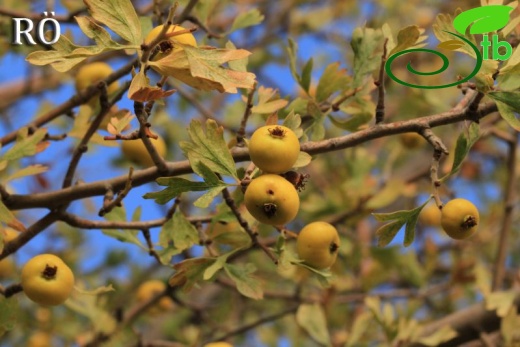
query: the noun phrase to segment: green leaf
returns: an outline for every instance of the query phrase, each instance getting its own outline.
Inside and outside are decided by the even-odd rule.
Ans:
[[[479,126],[475,123],[471,123],[468,130],[468,134],[462,133],[459,136],[457,140],[456,145],[454,157],[454,161],[450,173],[440,179],[441,182],[445,180],[450,176],[457,172],[460,168],[463,161],[469,152],[471,148],[478,139],[479,137]]]
[[[190,122],[188,132],[191,142],[184,141],[180,142],[180,146],[186,156],[187,156],[194,171],[201,176],[203,175],[197,162],[201,162],[214,172],[224,175],[233,177],[238,180],[235,164],[223,136],[223,128],[219,126],[214,120],[206,120],[206,132],[203,131],[201,122],[195,119]]]
[[[214,263],[205,270],[203,277],[204,280],[208,280],[212,278],[219,270],[223,269],[229,257],[234,254],[238,251],[240,251],[240,249],[235,249],[230,252],[221,255],[215,259]]]
[[[164,224],[159,235],[159,244],[163,247],[168,247],[170,242],[172,242],[174,247],[179,253],[199,243],[199,237],[197,229],[189,222],[181,212],[177,209],[171,219]]]
[[[370,312],[363,312],[357,316],[355,321],[348,336],[348,341],[345,347],[354,347],[359,345],[360,340],[365,333],[368,329],[373,318],[373,314]]]
[[[296,315],[296,320],[299,326],[303,328],[314,340],[323,345],[330,346],[331,344],[330,336],[328,330],[327,323],[327,319],[325,313],[323,309],[320,304],[314,303],[316,304],[301,304],[298,308]]]
[[[180,43],[176,43],[183,49],[174,52],[156,61],[149,61],[149,65],[160,73],[166,76],[171,76],[189,85],[194,88],[207,91],[212,90],[217,90],[220,92],[237,93],[237,88],[241,88],[252,89],[256,77],[253,73],[233,70],[222,65],[234,60],[241,60],[249,56],[251,53],[242,49],[235,50],[227,49],[218,49],[211,47],[194,47]]]
[[[123,46],[116,42],[112,40],[110,34],[102,27],[97,24],[92,18],[88,17],[75,17],[76,20],[80,28],[86,36],[95,41],[96,45],[102,47],[109,48],[117,50],[122,48]]]
[[[263,292],[260,281],[253,276],[251,274],[256,270],[253,264],[249,263],[244,266],[226,263],[224,266],[226,273],[235,283],[239,292],[243,295],[252,299],[259,300],[263,298]]]
[[[233,70],[241,72],[247,72],[247,65],[249,60],[248,57],[245,57],[241,59],[232,60],[228,62],[228,66]],[[229,41],[227,42],[226,43],[225,48],[229,50],[235,50],[237,49],[233,42]]]
[[[288,42],[287,51],[289,59],[289,65],[291,73],[294,79],[298,82],[300,81],[300,77],[297,70],[297,58],[298,46],[296,42],[290,38],[289,37]]]
[[[360,112],[359,113],[350,115],[352,116],[345,120],[340,120],[331,115],[328,115],[329,118],[336,127],[349,131],[353,132],[358,130],[361,126],[366,124],[372,120],[373,116],[370,112]]]
[[[23,157],[32,156],[39,152],[38,144],[44,139],[47,133],[47,129],[43,128],[38,129],[35,133],[29,136],[27,128],[22,128],[17,135],[17,139],[14,145],[1,157],[0,161],[5,160],[10,161],[19,159]]]
[[[23,224],[19,221],[9,209],[4,205],[3,201],[0,200],[0,222],[7,224],[14,224],[22,228],[20,229],[23,230],[24,228]]]
[[[520,121],[515,114],[520,112],[520,102],[518,99],[520,96],[520,92],[491,92],[486,95],[495,100],[501,116],[509,125],[517,131],[520,131]]]
[[[295,113],[292,109],[284,119],[282,125],[283,125],[291,129],[295,134],[299,139],[303,134],[303,130],[301,128],[301,123],[302,123],[300,115]]]
[[[419,29],[416,25],[412,25],[404,28],[400,30],[397,36],[397,45],[387,54],[390,56],[398,52],[411,48],[417,48],[422,47],[425,45],[420,43],[426,39],[426,36],[421,36],[425,29]]]
[[[381,57],[381,53],[383,45],[383,36],[382,31],[364,27],[362,28],[357,27],[352,34],[351,46],[354,52],[353,77],[354,75],[353,88],[361,87],[365,82],[366,76],[372,73],[379,68]]]
[[[453,25],[453,19],[451,15],[441,13],[436,17],[436,21],[433,25],[433,30],[434,34],[439,41],[442,42],[453,40],[457,37],[453,35],[448,32],[454,32],[456,31]],[[473,48],[466,43],[461,41],[463,44],[459,48],[455,49],[455,51],[464,53],[474,58],[476,58],[475,52]],[[462,33],[468,40],[477,46],[475,38],[471,35],[465,35],[465,33]],[[460,8],[456,11],[460,12]]]
[[[160,185],[167,186],[169,187],[161,191],[156,192],[146,193],[143,197],[146,199],[154,199],[156,203],[163,204],[167,203],[171,200],[177,198],[181,194],[185,192],[196,191],[205,191],[217,187],[221,190],[227,186],[223,183],[216,185],[212,185],[206,182],[195,182],[187,180],[182,178],[176,177],[167,177],[163,178],[159,178],[155,181]]]
[[[142,41],[142,37],[140,21],[130,0],[113,0],[109,1],[89,0],[84,0],[89,12],[94,19],[106,25],[125,40],[135,45],[140,45]]]
[[[302,70],[302,73],[300,83],[300,85],[308,94],[312,76],[313,62],[313,58],[310,58],[304,66]]]
[[[402,227],[406,222],[402,220],[396,220],[382,226],[376,231],[376,235],[378,238],[378,246],[383,247],[389,244],[393,240],[397,233]]]
[[[310,100],[307,105],[307,112],[312,116],[312,120],[310,125],[305,131],[306,134],[309,134],[309,138],[313,141],[317,141],[322,140],[325,136],[325,129],[323,124],[325,116],[321,111],[319,107],[314,100]]]
[[[110,229],[102,229],[102,232],[106,235],[116,239],[119,241],[134,244],[144,249],[147,249],[138,238],[139,230],[125,229],[126,230]],[[127,220],[126,216],[126,212],[124,207],[116,207],[104,216],[106,220],[114,222],[123,222]]]
[[[454,338],[458,335],[456,331],[448,325],[445,325],[427,337],[420,338],[418,342],[424,345],[433,347],[435,346],[439,346],[441,343],[446,342]]]
[[[7,182],[23,177],[34,175],[36,175],[47,171],[48,167],[43,165],[37,164],[33,165],[30,165],[17,171],[12,174],[7,178],[4,180]]]
[[[377,230],[376,234],[378,237],[378,246],[387,246],[393,239],[402,226],[406,224],[405,231],[405,236],[402,244],[407,248],[413,242],[415,235],[415,229],[420,212],[429,201],[429,198],[421,205],[411,210],[404,210],[388,213],[373,213],[373,215],[377,220],[382,222],[393,221],[384,225]]]
[[[514,302],[519,293],[515,290],[510,290],[508,291],[492,292],[488,294],[485,298],[486,306],[486,310],[496,310],[496,315],[502,318],[506,316],[512,307],[514,307]]]
[[[73,311],[88,318],[93,326],[93,333],[110,335],[116,330],[117,326],[116,318],[103,307],[100,305],[100,301],[98,296],[80,289],[81,290],[74,290],[72,295],[65,303],[66,306]],[[106,286],[98,289],[101,291],[108,289]]]
[[[279,95],[277,90],[272,88],[267,88],[263,86],[260,86],[257,92],[258,96],[258,100],[257,104],[253,106],[251,110],[253,113],[266,114],[270,114],[275,112],[285,107],[288,103],[288,101],[284,99],[280,99]]]
[[[6,298],[2,295],[0,295],[0,337],[7,332],[12,330],[18,322],[18,316],[19,312],[18,310],[19,304],[17,298]]]
[[[182,287],[183,291],[187,292],[193,288],[202,278],[207,268],[213,264],[214,260],[213,258],[209,258],[197,257],[198,258],[187,259],[175,264],[173,267],[175,271],[174,275],[169,279],[169,285],[173,287]]]
[[[261,14],[259,10],[254,8],[246,12],[241,13],[237,16],[235,18],[229,33],[233,32],[240,29],[260,24],[265,18],[263,14]]]
[[[340,62],[336,62],[328,65],[325,69],[318,83],[316,90],[316,101],[320,103],[328,99],[332,95],[337,92],[348,90],[347,89],[351,81],[351,77],[347,74],[347,70],[343,68],[340,68]]]

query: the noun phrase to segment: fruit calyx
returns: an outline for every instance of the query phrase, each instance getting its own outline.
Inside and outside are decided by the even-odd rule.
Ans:
[[[463,221],[460,226],[464,229],[469,229],[477,225],[477,221],[475,217],[471,215],[468,215],[464,217]]]
[[[334,253],[339,249],[339,245],[337,243],[333,242],[331,242],[331,244],[329,246],[329,250],[332,255]]]
[[[275,216],[278,208],[276,204],[272,203],[267,203],[263,204],[263,211],[267,218],[269,218],[269,219]]]
[[[277,126],[273,128],[269,128],[268,130],[271,136],[279,138],[283,138],[285,136],[286,130],[278,126]]]
[[[46,266],[42,273],[42,276],[46,279],[54,279],[56,276],[57,270],[57,266],[49,266],[47,263]]]

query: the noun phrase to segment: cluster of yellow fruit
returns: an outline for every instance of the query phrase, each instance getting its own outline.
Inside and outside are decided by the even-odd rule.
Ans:
[[[477,230],[480,219],[478,210],[476,206],[468,200],[460,198],[451,200],[443,206],[441,211],[436,205],[429,205],[425,207],[421,213],[420,218],[421,222],[429,226],[441,226],[448,236],[457,240],[465,239],[473,235]]]
[[[300,203],[296,187],[281,175],[291,169],[297,161],[300,150],[298,138],[292,130],[284,126],[271,125],[261,127],[254,132],[249,142],[249,153],[252,161],[264,174],[252,180],[246,190],[244,199],[247,210],[260,222],[271,225],[282,225],[288,223],[296,217]],[[333,265],[337,257],[340,240],[336,228],[329,223],[318,221],[306,225],[300,232],[297,238],[297,254],[308,265],[317,269],[326,269]]]

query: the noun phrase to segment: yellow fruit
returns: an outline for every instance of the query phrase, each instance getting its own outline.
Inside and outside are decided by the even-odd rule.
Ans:
[[[464,239],[469,237],[476,232],[479,222],[479,213],[477,208],[469,200],[458,198],[450,201],[443,206],[441,216],[441,224],[446,233],[453,239]]]
[[[250,157],[254,164],[261,170],[267,173],[282,173],[290,170],[297,160],[300,150],[300,145],[297,137],[293,131],[285,126],[274,125],[262,126],[254,132],[248,144]]]
[[[233,345],[229,343],[225,342],[213,342],[211,343],[206,344],[202,347],[233,347]]]
[[[93,62],[80,67],[75,77],[75,87],[78,92],[83,91],[91,85],[99,82],[107,78],[113,71],[110,65],[104,62]],[[107,93],[112,94],[118,89],[119,85],[118,81],[114,81],[114,82],[107,86]],[[90,106],[95,107],[99,101],[99,96],[94,96],[87,102]]]
[[[424,207],[419,216],[419,218],[420,222],[426,226],[432,226],[436,227],[440,226],[441,216],[441,210],[434,204],[428,204],[428,205]]]
[[[281,176],[274,174],[266,174],[252,180],[248,186],[245,193],[244,199],[246,207],[250,214],[261,223],[272,225],[283,225],[294,219],[297,215],[300,203],[298,194],[294,186]]]
[[[74,276],[70,268],[58,257],[52,254],[42,254],[34,257],[27,262],[22,269],[21,276],[21,283],[24,292],[29,299],[41,305],[48,306],[52,306],[62,304],[71,295],[74,285]]]
[[[50,334],[46,332],[42,331],[37,331],[31,335],[27,341],[27,343],[26,347],[51,347],[53,346],[52,342],[52,338]]]
[[[21,233],[11,228],[6,228],[1,231],[3,235],[3,242],[6,243],[11,241],[17,237],[17,236]]]
[[[414,149],[418,148],[426,143],[425,139],[419,134],[414,132],[410,133],[406,133],[400,134],[399,139],[402,145],[406,148],[410,149]]]
[[[197,45],[196,39],[192,33],[184,33],[186,34],[177,35],[169,37],[168,39],[159,44],[160,52],[154,57],[154,61],[162,58],[170,53],[182,50],[182,47],[181,47],[175,43],[179,43],[196,47]],[[160,33],[163,29],[163,25],[159,25],[150,31],[146,37],[144,43],[147,44],[151,43]],[[167,34],[173,33],[179,31],[186,29],[178,25],[171,25],[168,29]]]
[[[135,140],[123,140],[121,147],[122,152],[126,159],[137,164],[142,167],[150,167],[154,165],[154,163],[144,144],[140,138]],[[157,139],[149,138],[160,156],[163,157],[166,155],[167,147],[165,141],[160,135]]]
[[[318,221],[307,225],[299,232],[297,239],[297,251],[299,258],[303,260],[308,265],[317,269],[325,269],[331,267],[336,260],[340,243],[340,239],[336,228],[332,225],[326,222]]]
[[[143,283],[138,287],[136,295],[136,299],[139,304],[142,304],[150,300],[154,297],[162,293],[166,290],[166,284],[159,280],[150,280]],[[149,313],[155,314],[169,310],[173,307],[173,303],[169,297],[164,296],[159,299],[157,304],[150,308]]]
[[[0,261],[0,279],[6,278],[10,278],[14,276],[16,272],[15,264],[11,258],[5,258],[1,260]]]

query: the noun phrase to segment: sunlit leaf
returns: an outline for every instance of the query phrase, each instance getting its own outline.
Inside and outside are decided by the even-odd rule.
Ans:
[[[463,42],[459,40],[453,39],[454,40],[450,40],[442,42],[437,45],[437,48],[452,51],[456,50],[464,45],[464,42]]]
[[[195,119],[190,122],[188,132],[191,142],[185,141],[180,142],[180,146],[185,154],[188,158],[193,169],[199,176],[203,176],[197,163],[201,162],[211,170],[217,173],[238,179],[235,164],[228,147],[223,137],[223,128],[219,126],[214,120],[206,120],[206,132],[203,131],[201,122]]]
[[[457,140],[454,156],[454,161],[450,173],[440,180],[443,181],[455,173],[459,170],[465,158],[474,144],[479,138],[479,126],[475,123],[471,123],[468,130],[467,134],[463,133],[460,134]]]
[[[145,75],[142,69],[133,78],[128,91],[128,98],[135,101],[144,102],[156,100],[164,98],[169,96],[175,93],[175,90],[164,90],[163,88],[156,86],[151,86],[150,83],[149,78]]]
[[[229,49],[218,49],[211,47],[194,47],[178,43],[183,49],[174,52],[158,60],[149,62],[150,66],[162,74],[173,77],[197,89],[204,90],[217,90],[221,92],[233,93],[237,93],[237,88],[242,88],[251,89],[254,85],[256,76],[253,73],[233,70],[222,65],[231,61],[244,59],[252,53],[242,49],[233,50]]]
[[[137,45],[141,44],[142,38],[140,21],[130,0],[114,0],[108,1],[84,0],[88,10],[94,19],[106,25],[125,40],[133,44]]]
[[[21,169],[15,172],[8,177],[6,179],[7,182],[20,178],[28,176],[35,175],[48,171],[48,167],[40,164],[34,164],[36,165],[31,165]]]
[[[226,273],[235,283],[239,292],[243,295],[252,299],[259,300],[263,298],[263,292],[261,284],[259,280],[251,274],[256,270],[254,266],[249,263],[244,266],[227,263],[224,266]]]
[[[328,331],[327,320],[325,313],[321,305],[317,304],[301,304],[298,308],[296,315],[296,320],[299,326],[303,328],[314,340],[323,345],[327,346],[331,345],[330,335]]]
[[[347,74],[347,70],[343,68],[340,68],[340,62],[336,62],[328,65],[325,69],[318,83],[316,90],[316,98],[317,102],[322,102],[326,100],[335,93],[347,90],[350,82],[351,82],[351,77]]]
[[[164,247],[168,247],[170,241],[179,252],[189,248],[199,243],[199,237],[197,229],[186,219],[182,212],[177,209],[170,220],[164,224],[159,235],[159,244]]]
[[[31,135],[28,134],[28,128],[22,128],[19,132],[15,144],[8,150],[4,153],[0,160],[7,160],[7,161],[20,159],[20,158],[34,155],[38,153],[38,145],[45,137],[47,133],[47,129],[43,128],[38,129]]]
[[[260,24],[264,19],[264,15],[260,13],[259,9],[253,8],[246,12],[241,13],[237,16],[236,16],[234,20],[231,28],[229,32],[233,32],[240,29]]]
[[[435,346],[439,346],[441,343],[446,342],[456,337],[457,337],[458,333],[452,328],[448,325],[444,325],[444,326],[440,328],[430,335],[426,337],[420,338],[418,342],[424,345],[433,347]]]
[[[2,295],[0,295],[0,337],[7,332],[12,330],[18,323],[19,311],[19,304],[17,298],[6,298]]]

